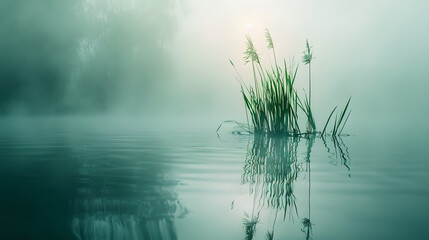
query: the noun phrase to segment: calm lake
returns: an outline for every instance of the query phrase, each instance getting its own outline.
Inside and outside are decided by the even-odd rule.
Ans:
[[[102,123],[95,121],[49,119],[45,120],[19,119],[2,119],[0,130],[0,239],[137,239],[168,240],[271,239],[423,239],[429,236],[429,186],[428,149],[423,138],[396,133],[385,134],[375,133],[357,134],[336,139],[306,138],[269,138],[232,134],[227,127],[216,134],[217,126],[178,130],[178,124],[170,128],[153,128],[149,125],[139,128],[127,123]]]

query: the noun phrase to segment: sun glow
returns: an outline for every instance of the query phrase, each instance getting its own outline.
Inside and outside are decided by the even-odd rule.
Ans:
[[[248,22],[245,27],[246,32],[251,32],[253,30],[254,26],[255,25],[251,22]]]

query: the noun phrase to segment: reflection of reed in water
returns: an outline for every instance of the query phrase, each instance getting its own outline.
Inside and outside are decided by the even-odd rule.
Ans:
[[[250,193],[255,194],[255,200],[261,206],[265,206],[276,209],[284,209],[284,219],[288,212],[296,212],[295,197],[293,193],[293,182],[297,179],[299,168],[297,157],[297,149],[299,138],[272,137],[255,136],[254,142],[247,155],[244,168],[244,172],[242,178],[242,184],[249,183]]]
[[[245,227],[246,239],[253,239],[253,235],[259,220],[259,213],[265,207],[275,210],[275,215],[272,230],[267,232],[266,239],[273,239],[275,224],[279,211],[283,211],[283,220],[288,216],[292,218],[294,214],[298,215],[296,203],[296,198],[293,192],[293,184],[298,177],[299,167],[297,156],[297,149],[300,138],[274,137],[267,137],[264,135],[255,135],[253,143],[250,147],[247,154],[244,167],[244,172],[242,176],[242,184],[248,183],[250,193],[253,194],[253,207],[251,216],[246,216],[243,222]]]
[[[253,196],[253,206],[251,215],[245,214],[243,222],[245,229],[245,239],[249,240],[253,238],[257,224],[260,220],[260,212],[265,208],[271,209],[274,216],[271,229],[268,229],[265,238],[268,239],[274,239],[274,232],[278,214],[282,213],[284,221],[287,217],[291,220],[298,216],[297,200],[294,194],[294,185],[300,173],[305,171],[308,182],[308,215],[301,220],[302,226],[301,230],[305,233],[306,239],[310,239],[313,224],[311,221],[311,154],[313,146],[315,142],[315,135],[309,135],[300,138],[276,137],[268,137],[264,135],[255,135],[253,143],[249,146],[245,161],[244,169],[242,177],[242,184],[249,184],[249,191]],[[332,140],[336,154],[328,148],[328,153],[340,158],[342,163],[350,170],[348,164],[350,160],[350,156],[348,150],[343,141],[339,137]],[[302,161],[298,161],[298,145],[302,139],[305,139],[306,145],[305,153]],[[327,147],[326,140],[323,139],[325,146]]]
[[[98,240],[119,239],[132,239],[173,240],[177,239],[174,220],[180,214],[186,214],[187,209],[182,206],[174,190],[177,183],[166,178],[162,164],[156,163],[149,163],[122,159],[103,162],[103,160],[92,162],[83,166],[79,179],[77,197],[74,203],[75,215],[71,222],[72,231],[77,239],[94,239]]]
[[[311,221],[311,153],[313,145],[315,140],[315,136],[313,135],[309,135],[306,141],[307,145],[305,160],[306,169],[308,181],[308,217],[302,218],[301,222],[303,226],[301,230],[301,231],[305,233],[306,237],[307,240],[310,239],[310,236],[312,232],[312,227],[313,223]]]
[[[350,158],[350,154],[347,147],[341,137],[333,136],[330,138],[332,141],[331,147],[329,147],[330,143],[329,145],[327,141],[322,135],[322,140],[324,145],[327,150],[328,153],[330,154],[329,157],[331,160],[331,164],[336,165],[338,165],[338,162],[340,162],[340,165],[344,165],[350,172],[350,163],[351,159]],[[350,173],[349,176],[351,176]]]

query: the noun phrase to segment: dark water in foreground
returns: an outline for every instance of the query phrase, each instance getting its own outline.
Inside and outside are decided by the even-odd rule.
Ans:
[[[335,140],[312,139],[258,138],[223,133],[218,137],[214,129],[161,131],[137,129],[125,125],[117,126],[68,122],[64,124],[45,122],[36,124],[24,121],[13,123],[3,119],[0,129],[0,239],[172,239],[192,240],[209,239],[266,239],[270,234],[275,239],[424,239],[429,237],[429,211],[427,205],[429,198],[429,163],[424,142],[411,136],[370,134],[345,137]]]

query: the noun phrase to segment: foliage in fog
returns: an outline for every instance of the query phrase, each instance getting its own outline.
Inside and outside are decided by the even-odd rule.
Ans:
[[[20,1],[9,0],[0,2],[0,79],[0,113],[49,113],[103,111],[123,105],[131,106],[131,108],[142,108],[142,102],[150,102],[149,93],[158,86],[158,82],[165,77],[169,57],[165,47],[175,32],[176,3],[172,0],[150,1],[128,0],[124,1],[114,0],[105,1],[99,0],[71,0],[65,1],[43,0]]]

